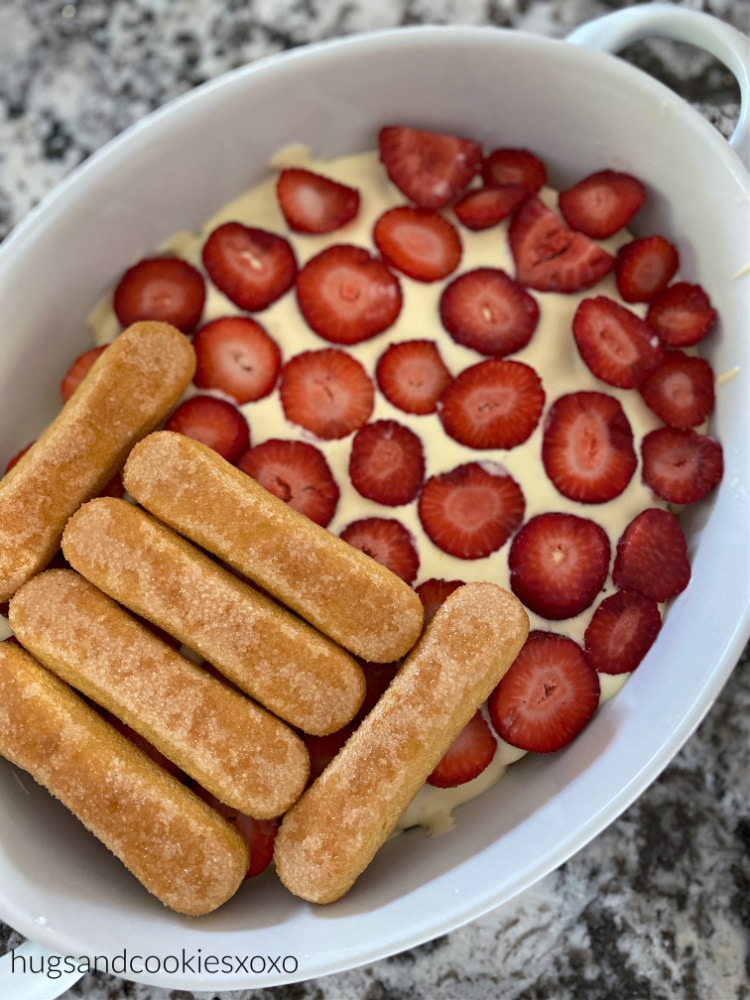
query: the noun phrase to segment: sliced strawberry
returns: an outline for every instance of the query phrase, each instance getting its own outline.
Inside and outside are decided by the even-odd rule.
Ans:
[[[301,168],[288,168],[281,171],[277,180],[276,191],[281,210],[289,227],[296,232],[317,234],[335,231],[357,216],[361,196],[357,190],[312,171]]]
[[[477,778],[487,768],[494,758],[497,742],[481,711],[477,711],[455,739],[427,779],[428,784],[441,788],[455,787]]]
[[[630,174],[607,169],[592,174],[572,186],[560,192],[558,202],[559,209],[571,228],[595,239],[605,239],[617,232],[628,224],[643,204],[646,193],[643,184]]]
[[[620,403],[613,397],[604,393],[580,391],[562,396],[551,407],[545,420],[542,448],[542,458],[547,474],[559,492],[570,499],[585,503],[604,503],[621,494],[630,482],[637,465],[632,430]]]
[[[254,312],[264,310],[283,295],[293,286],[297,273],[297,263],[293,247],[284,237],[263,229],[246,226],[239,222],[231,221],[222,224],[212,231],[203,246],[202,255],[203,263],[214,285],[243,311]]]
[[[416,577],[419,569],[419,556],[411,534],[398,520],[375,517],[368,517],[352,522],[342,531],[340,537],[385,566],[410,585]]]
[[[619,249],[617,254],[615,272],[617,287],[623,299],[628,302],[649,302],[669,284],[679,267],[679,256],[676,247],[659,234],[634,240]]]
[[[242,404],[265,397],[274,389],[281,366],[281,353],[277,344],[260,324],[247,316],[227,316],[215,319],[202,326],[194,336],[193,343],[196,353],[196,371],[193,382],[200,388],[220,390]]]
[[[647,405],[663,422],[671,426],[680,428],[700,426],[713,409],[715,402],[715,380],[712,368],[705,359],[676,350],[666,351],[663,362],[640,383],[639,391]]]
[[[657,602],[663,602],[678,595],[687,587],[691,573],[685,536],[679,521],[673,513],[659,508],[645,508],[629,523],[618,540],[612,574],[614,585],[624,590],[634,590]]]
[[[585,363],[595,376],[610,385],[628,389],[637,387],[648,374],[658,367],[664,357],[664,347],[652,328],[633,312],[606,296],[582,299],[573,318],[573,332],[576,344]]]
[[[615,675],[632,672],[639,665],[654,642],[661,628],[662,621],[660,612],[656,601],[635,590],[620,590],[601,601],[596,609],[586,629],[584,636],[584,655],[592,667],[600,673]]]
[[[353,439],[349,462],[349,474],[353,487],[364,497],[388,506],[398,506],[411,502],[416,496],[423,485],[425,472],[425,459],[422,444],[418,436],[408,428],[394,420],[385,419],[366,424],[357,431]]]
[[[178,406],[165,423],[164,428],[194,438],[216,451],[231,463],[250,447],[249,426],[241,411],[229,402],[209,395],[196,395],[186,400]]]
[[[323,527],[327,527],[334,515],[339,498],[340,492],[325,458],[319,449],[305,441],[270,439],[249,449],[237,461],[237,467],[252,477],[265,488],[295,509]]]
[[[300,733],[310,758],[310,773],[308,781],[308,786],[320,775],[339,752],[356,727],[350,724],[341,729],[327,735],[317,736],[305,733]]]
[[[592,604],[603,587],[609,570],[610,548],[608,536],[602,527],[592,520],[567,513],[551,512],[535,516],[520,528],[512,541],[508,558],[511,589],[527,608],[546,619],[559,620],[574,617]]]
[[[403,299],[399,280],[380,259],[374,257],[364,248],[346,244],[336,244],[325,249],[308,260],[298,275],[296,289],[298,305],[306,321],[313,331],[327,341],[338,344],[352,345],[374,337],[392,325],[399,315]]]
[[[189,334],[199,322],[204,308],[206,293],[205,282],[202,274],[188,262],[176,257],[155,257],[142,260],[126,270],[120,279],[114,291],[113,308],[120,323],[125,327],[142,320],[155,320],[169,323]]]
[[[512,217],[509,229],[509,242],[515,264],[517,280],[526,287],[541,291],[571,293],[592,287],[614,268],[615,258],[582,233],[573,231],[564,224],[557,214],[537,197],[532,195],[525,200]]]
[[[424,607],[424,621],[425,627],[431,620],[435,613],[451,593],[464,584],[463,580],[449,580],[430,578],[417,586],[416,591]]]
[[[538,324],[539,308],[535,298],[520,284],[499,268],[480,267],[459,275],[445,287],[440,299],[440,320],[454,341],[486,355],[503,356],[516,352],[528,344]]]
[[[438,399],[453,377],[444,362],[436,342],[428,340],[413,340],[392,343],[378,359],[375,374],[379,389],[390,403],[404,412],[421,415],[435,412]]]
[[[508,185],[519,185],[529,194],[538,192],[546,183],[547,179],[546,166],[542,160],[532,152],[526,149],[500,148],[492,151],[486,156],[482,164],[481,171],[483,182],[488,187],[496,187]]]
[[[665,344],[672,347],[687,347],[698,343],[713,327],[717,318],[717,314],[707,294],[700,285],[683,282],[677,282],[667,287],[653,299],[648,308],[646,320],[657,332]]]
[[[105,350],[107,345],[92,348],[84,352],[76,358],[64,377],[61,384],[60,390],[63,403],[68,401],[85,377],[92,366]]]
[[[682,429],[666,427],[649,432],[641,442],[642,479],[658,497],[675,504],[687,504],[702,499],[719,483],[723,475],[723,450],[721,444],[712,437],[697,432],[690,428]]]
[[[600,685],[597,673],[588,663],[580,647],[572,639],[550,632],[532,632],[518,656],[490,696],[488,706],[491,722],[498,735],[509,744],[531,752],[544,753],[557,751],[567,745],[581,733],[596,712],[600,699]]]
[[[381,159],[391,180],[407,198],[419,207],[435,209],[449,204],[464,189],[479,170],[482,162],[482,149],[480,144],[464,137],[401,126],[388,126],[381,129],[378,138]]]
[[[373,239],[385,262],[415,280],[426,283],[443,279],[453,272],[459,264],[462,256],[462,244],[456,228],[438,212],[433,210],[403,205],[387,210],[377,219],[373,231]]]
[[[444,552],[462,559],[480,559],[500,549],[522,522],[525,509],[525,500],[521,489],[514,479],[500,467],[494,467],[487,463],[472,462],[458,466],[450,471],[428,478],[418,500],[418,514],[424,530],[433,543]]]
[[[512,449],[527,440],[538,424],[544,404],[545,396],[541,381],[534,369],[524,363],[500,358],[480,362],[462,371],[446,388],[438,403],[438,414],[447,435],[460,443],[475,449]]]
[[[374,386],[362,365],[350,355],[339,349],[329,348],[316,351],[303,352],[291,358],[282,369],[280,388],[281,403],[288,420],[310,431],[318,437],[327,440],[343,438],[365,424],[372,414],[374,403]]]
[[[521,184],[514,183],[468,190],[453,206],[456,215],[461,223],[472,231],[481,231],[491,228],[510,216],[528,195],[528,190]]]
[[[243,813],[232,807],[226,805],[201,786],[196,785],[193,790],[226,820],[236,828],[246,841],[249,851],[249,866],[244,879],[255,877],[262,873],[269,865],[272,859],[276,836],[281,819],[258,820]]]

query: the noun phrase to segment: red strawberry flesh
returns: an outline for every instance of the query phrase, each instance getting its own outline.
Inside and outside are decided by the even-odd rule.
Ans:
[[[281,171],[277,180],[276,190],[280,207],[288,225],[293,231],[311,234],[328,233],[337,230],[356,217],[359,208],[360,196],[356,189],[304,168],[288,168]]]
[[[204,276],[189,263],[177,257],[156,257],[142,260],[126,270],[114,291],[113,306],[116,316],[124,328],[140,320],[152,320],[170,323],[186,333],[192,332],[202,316],[206,294]]]
[[[666,287],[673,278],[679,267],[679,256],[677,250],[673,244],[660,235],[655,235],[634,240],[619,249],[616,258],[616,283],[621,296],[627,302],[649,302]]]
[[[231,220],[215,228],[205,242],[202,252],[203,263],[214,285],[241,309],[250,312],[262,311],[280,298],[293,286],[297,273],[296,257],[290,243],[283,237],[265,229],[247,226]]]
[[[583,299],[576,311],[573,321],[573,331],[576,344],[584,361],[595,376],[610,385],[627,389],[635,388],[661,363],[665,351],[657,334],[633,312],[606,296]]]
[[[69,399],[88,373],[92,366],[105,350],[107,345],[103,345],[87,350],[78,356],[68,370],[62,381],[60,390],[63,404]]]
[[[665,344],[672,347],[686,347],[695,345],[705,337],[713,328],[717,318],[717,313],[704,289],[700,285],[683,282],[678,282],[668,286],[653,299],[649,306],[646,318],[647,322],[655,329]]]
[[[416,591],[422,602],[425,615],[424,620],[425,626],[430,620],[449,595],[465,583],[461,580],[449,580],[434,578],[429,578],[416,587]]]
[[[403,126],[386,126],[380,130],[378,140],[381,160],[391,180],[407,198],[420,207],[434,209],[446,206],[460,194],[480,169],[483,157],[481,145],[475,141],[459,136]]]
[[[374,387],[363,366],[352,356],[337,348],[329,348],[316,351],[306,351],[292,357],[283,367],[280,384],[280,399],[287,419],[311,432],[321,439],[331,440],[345,437],[363,425],[370,417],[374,404]]]
[[[193,382],[200,388],[221,390],[242,405],[269,395],[276,384],[281,365],[281,353],[277,344],[268,334],[263,326],[249,317],[227,316],[215,319],[202,326],[193,337],[193,345],[196,352],[196,371]]]
[[[535,299],[516,281],[500,269],[482,267],[463,273],[444,287],[439,304],[441,322],[454,341],[488,356],[504,356],[519,351],[528,344],[538,324],[539,308]]]
[[[640,383],[639,390],[648,407],[667,425],[680,428],[696,427],[703,423],[715,406],[715,380],[712,368],[705,359],[676,350],[666,351],[663,362]]]
[[[674,514],[660,508],[645,508],[629,523],[618,540],[612,574],[614,585],[624,590],[635,590],[658,602],[663,602],[678,595],[687,587],[691,573],[686,541],[681,525]]]
[[[465,227],[473,231],[480,231],[491,228],[510,216],[528,195],[528,190],[522,184],[512,183],[499,186],[468,190],[453,206],[456,216]]]
[[[512,148],[499,148],[490,152],[483,161],[481,171],[484,184],[488,187],[497,187],[510,185],[519,186],[528,194],[537,192],[547,182],[547,173],[545,164],[538,156],[529,150]]]
[[[353,439],[349,462],[349,474],[352,484],[360,495],[375,502],[389,506],[399,506],[413,501],[424,483],[425,459],[422,443],[414,432],[396,421],[384,419],[367,424],[357,431]]]
[[[407,583],[413,583],[419,570],[419,556],[411,533],[396,519],[369,517],[351,523],[341,533],[340,537],[389,569]]]
[[[477,778],[492,762],[497,746],[497,741],[479,709],[454,740],[426,781],[431,785],[440,788],[455,787]]]
[[[641,207],[645,199],[645,188],[639,180],[630,174],[608,169],[595,172],[572,186],[560,192],[558,201],[559,209],[570,227],[592,238],[603,239],[610,237],[627,225]]]
[[[629,673],[637,668],[656,639],[662,624],[661,615],[656,601],[637,591],[631,590],[620,590],[604,599],[596,609],[585,631],[584,638],[584,655],[592,667],[599,672],[611,675]]]
[[[435,412],[438,400],[452,378],[436,343],[430,340],[412,340],[392,343],[379,358],[376,367],[376,378],[379,389],[392,405],[405,412],[420,415]]]
[[[250,446],[249,425],[239,409],[227,401],[208,395],[198,395],[189,398],[179,405],[165,423],[165,429],[184,434],[201,442],[216,451],[229,462],[235,462]]]
[[[237,466],[257,481],[265,488],[295,509],[323,527],[327,527],[333,517],[339,500],[340,492],[326,459],[320,450],[307,442],[291,440],[269,439],[245,452],[237,461]]]
[[[701,434],[690,428],[662,427],[649,432],[641,441],[642,473],[643,480],[657,496],[670,503],[682,505],[695,502],[704,498],[722,479],[724,466],[722,445],[710,435]]]
[[[453,272],[459,264],[462,256],[462,245],[456,228],[445,218],[436,211],[408,206],[398,206],[388,210],[379,217],[374,226],[373,239],[385,262],[415,280],[423,282],[432,282],[443,279]]]

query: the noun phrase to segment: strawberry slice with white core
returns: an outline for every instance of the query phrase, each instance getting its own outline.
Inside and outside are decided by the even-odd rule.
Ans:
[[[469,560],[482,558],[500,549],[522,522],[525,510],[525,499],[520,486],[504,469],[489,462],[474,462],[461,465],[447,472],[435,475],[427,480],[418,501],[418,514],[425,533],[438,548],[450,555]]]
[[[216,451],[228,461],[233,463],[250,447],[250,436],[248,423],[240,410],[229,402],[209,395],[197,395],[189,398],[179,405],[165,423],[164,429],[183,434],[199,441]]]
[[[642,182],[630,174],[606,169],[592,174],[572,186],[560,192],[558,202],[561,213],[571,228],[595,239],[605,239],[613,235],[628,224],[643,204],[646,193]]]
[[[263,326],[249,317],[227,316],[215,319],[202,326],[194,335],[193,344],[196,354],[195,386],[205,389],[216,389],[230,396],[241,405],[268,396],[275,386],[281,366],[281,353],[277,344],[269,335]]]
[[[620,590],[606,598],[598,605],[585,631],[584,638],[584,655],[592,667],[600,673],[615,675],[629,673],[637,668],[654,642],[661,628],[662,620],[657,601],[635,590]]]
[[[659,508],[646,508],[629,523],[618,540],[612,574],[614,585],[623,590],[634,590],[659,603],[675,597],[687,587],[691,573],[685,536],[679,521],[673,513]]]
[[[625,302],[649,302],[667,286],[677,272],[679,265],[679,256],[676,247],[659,234],[634,240],[620,248],[616,256],[615,274],[618,290]]]
[[[260,875],[269,865],[272,859],[276,836],[281,819],[258,820],[223,803],[201,786],[194,786],[193,790],[213,808],[243,836],[249,849],[249,866],[245,876],[246,880]]]
[[[600,525],[589,519],[562,512],[550,512],[533,517],[519,529],[512,541],[508,558],[511,589],[527,608],[546,619],[561,620],[573,617],[590,606],[602,589],[608,573],[611,553],[608,536]]]
[[[284,295],[293,286],[297,273],[297,261],[291,244],[282,236],[260,228],[246,226],[240,222],[230,221],[215,228],[205,242],[202,252],[203,263],[214,285],[242,310],[250,312],[262,311]]]
[[[398,206],[384,212],[376,221],[373,231],[373,239],[385,262],[415,280],[427,283],[443,279],[453,272],[459,264],[462,256],[462,244],[456,228],[437,211],[410,206]]]
[[[633,432],[621,405],[612,395],[595,392],[581,391],[562,396],[552,405],[545,419],[542,447],[542,458],[546,473],[560,493],[570,499],[584,503],[603,503],[613,499],[625,490],[636,469],[637,458],[633,444]]]
[[[374,386],[361,363],[341,349],[328,348],[320,350],[303,352],[291,358],[282,368],[280,384],[280,398],[286,418],[325,440],[344,438],[365,424],[372,414],[374,403]]]
[[[429,578],[416,587],[416,591],[423,605],[424,611],[424,624],[427,625],[444,601],[457,589],[464,584],[464,580],[449,580],[434,578]]]
[[[176,257],[156,257],[142,260],[126,270],[115,288],[113,300],[113,308],[120,323],[126,327],[138,321],[149,320],[169,323],[186,333],[190,333],[199,322],[204,308],[206,293],[204,276],[188,262]]]
[[[705,359],[676,350],[666,351],[663,362],[640,383],[639,391],[647,406],[667,425],[680,428],[700,426],[713,410],[715,403],[715,380],[712,368]]]
[[[442,788],[456,787],[476,778],[487,768],[494,758],[497,745],[497,741],[482,713],[479,709],[455,739],[427,779],[427,783],[435,787]]]
[[[303,441],[276,439],[270,439],[249,449],[237,461],[237,466],[257,481],[265,488],[295,509],[323,527],[327,527],[334,515],[340,495],[340,491],[327,462],[321,451],[313,445]]]
[[[503,359],[490,359],[469,367],[460,373],[446,388],[438,403],[438,414],[446,434],[461,444],[477,449],[511,449],[525,442],[537,427],[544,406],[545,396],[541,381],[535,370],[525,363]]]
[[[444,287],[440,300],[440,318],[443,325],[455,342],[489,356],[501,357],[519,351],[528,344],[538,324],[539,308],[536,299],[520,284],[502,270],[488,267],[481,267],[461,274]]]
[[[478,142],[459,136],[403,126],[388,126],[381,129],[378,137],[380,157],[390,179],[409,200],[419,207],[434,209],[446,206],[460,194],[480,169],[483,157],[482,147]]]
[[[357,431],[353,439],[349,462],[349,473],[352,484],[363,497],[388,506],[399,506],[413,501],[424,483],[425,461],[423,446],[418,436],[408,428],[394,420],[385,419],[366,424]]]
[[[351,523],[341,532],[340,537],[390,570],[407,583],[412,584],[419,572],[419,557],[413,537],[406,527],[398,520],[378,517],[367,517]]]
[[[600,701],[600,685],[597,673],[588,663],[581,648],[570,638],[550,632],[532,632],[518,656],[487,700],[492,727],[505,742],[530,752],[547,753],[561,749],[573,741],[584,729],[596,712]]]
[[[509,245],[515,262],[516,278],[522,285],[535,290],[571,293],[590,288],[612,271],[616,259],[583,233],[575,232],[566,226],[557,214],[533,194],[525,200],[512,217],[509,229]]]
[[[429,340],[413,340],[392,343],[378,359],[375,374],[379,389],[392,405],[407,413],[422,415],[435,412],[438,399],[453,377],[443,360],[436,342]]]
[[[715,438],[697,432],[691,428],[681,428],[663,427],[649,432],[641,441],[642,473],[643,480],[657,496],[668,502],[681,505],[696,502],[706,496],[720,481],[723,475],[723,448]]]
[[[105,350],[107,345],[92,348],[84,352],[75,359],[62,380],[60,390],[63,404],[70,398],[88,373],[92,366]]]
[[[486,156],[482,164],[481,171],[483,182],[488,187],[497,187],[511,185],[520,186],[527,194],[536,193],[547,183],[547,173],[545,163],[535,154],[527,149],[501,148],[492,151]]]
[[[365,248],[346,244],[337,244],[327,248],[308,260],[297,276],[296,292],[299,308],[311,329],[322,338],[335,344],[352,345],[367,340],[382,332],[395,322],[400,312],[403,299],[399,280],[381,260],[371,255]]]
[[[664,348],[658,336],[652,328],[633,312],[606,296],[583,299],[576,311],[573,321],[573,332],[576,344],[585,363],[595,376],[610,385],[621,388],[629,389],[637,387],[646,376],[659,366],[664,356]]]
[[[657,332],[665,344],[671,347],[684,347],[693,346],[703,339],[713,327],[717,318],[717,314],[707,294],[700,285],[683,282],[678,282],[668,286],[653,299],[648,308],[646,320]]]
[[[281,171],[277,180],[276,188],[279,205],[287,223],[293,231],[310,234],[330,233],[340,228],[355,218],[359,210],[360,198],[358,190],[312,171],[302,168],[288,168]]]

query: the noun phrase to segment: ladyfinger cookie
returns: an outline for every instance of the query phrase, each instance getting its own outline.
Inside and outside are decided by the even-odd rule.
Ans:
[[[0,482],[0,601],[7,601],[17,588],[46,565],[57,551],[65,522],[81,503],[98,494],[122,466],[133,444],[152,430],[168,415],[195,374],[195,353],[189,340],[176,328],[161,322],[138,322],[127,329],[106,348],[79,387],[45,431]]]
[[[276,841],[274,858],[280,879],[293,894],[315,903],[330,903],[341,897],[363,872],[397,824],[399,818],[451,744],[514,661],[527,636],[530,622],[523,607],[513,595],[492,583],[469,583],[454,591],[437,613],[381,698],[325,770],[284,817]]]
[[[65,684],[18,646],[5,641],[0,644],[0,754],[26,772],[68,808],[107,847],[156,898],[178,913],[194,916],[207,914],[234,896],[248,867],[248,852],[243,837],[213,809],[155,763],[99,715]]]
[[[296,616],[248,584],[147,513],[124,500],[102,496],[84,504],[68,522],[62,538],[63,553],[73,568],[112,598],[157,625],[202,656],[233,683],[282,719],[306,732],[321,736],[340,729],[354,717],[365,696],[365,679],[361,667],[346,651]]]
[[[355,655],[376,663],[400,659],[416,642],[423,624],[423,607],[414,590],[384,566],[302,515],[202,443],[174,432],[157,431],[140,442],[132,451],[125,466],[124,479],[128,491],[149,511],[238,571]]]
[[[9,621],[18,639],[42,664],[142,735],[168,758],[227,805],[262,820],[280,815],[300,796],[309,775],[309,754],[298,735],[260,706],[181,655],[118,604],[72,570],[50,568],[21,586],[10,602]]]

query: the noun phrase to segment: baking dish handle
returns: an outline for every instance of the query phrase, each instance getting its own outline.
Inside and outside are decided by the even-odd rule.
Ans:
[[[739,30],[711,15],[665,3],[646,3],[615,11],[582,25],[567,36],[567,41],[614,54],[628,45],[646,38],[659,36],[693,45],[710,53],[731,71],[739,85],[741,98],[739,118],[729,142],[749,170],[750,168],[750,39]]]

